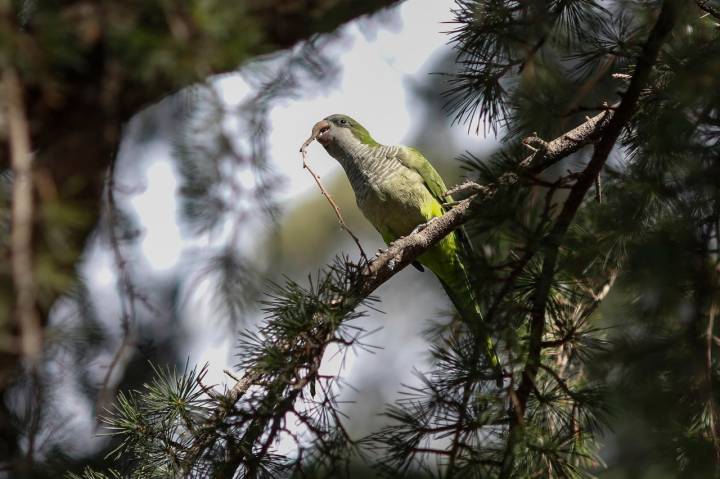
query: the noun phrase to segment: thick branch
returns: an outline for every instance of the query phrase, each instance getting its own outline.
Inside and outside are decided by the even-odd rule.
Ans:
[[[35,308],[35,285],[33,276],[32,245],[33,213],[33,194],[32,163],[29,126],[24,106],[24,95],[19,76],[14,68],[8,66],[3,73],[3,93],[9,133],[10,157],[13,175],[11,240],[12,262],[12,275],[16,299],[15,316],[20,329],[22,354],[33,363],[39,359],[42,348],[42,326]]]
[[[518,174],[510,172],[502,175],[497,182],[486,185],[474,185],[472,189],[476,192],[470,197],[459,202],[445,214],[430,221],[425,228],[418,232],[399,239],[366,266],[364,273],[367,279],[360,293],[365,296],[370,294],[381,285],[447,235],[467,221],[472,215],[474,209],[493,198],[498,188],[515,184],[518,180]],[[536,175],[597,139],[613,116],[613,111],[609,110],[599,114],[550,142],[543,142],[542,148],[525,158],[519,165],[521,174]],[[525,140],[526,144],[536,143],[538,139],[531,137]]]

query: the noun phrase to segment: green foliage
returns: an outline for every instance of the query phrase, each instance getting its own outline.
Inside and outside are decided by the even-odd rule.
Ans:
[[[476,132],[485,129],[497,134],[501,128],[508,127],[511,133],[526,134],[527,117],[534,111],[538,114],[559,113],[568,100],[566,95],[559,95],[558,82],[566,82],[571,71],[578,71],[578,63],[570,64],[560,72],[556,71],[570,54],[586,44],[589,32],[601,27],[611,28],[610,13],[603,5],[593,0],[540,2],[458,0],[453,23],[455,27],[450,33],[460,71],[450,77],[450,88],[445,92],[448,98],[447,107],[457,122],[467,123],[470,130],[474,123]],[[600,38],[602,34],[597,33],[591,38]],[[595,49],[592,54],[603,55]],[[542,134],[553,134],[549,130]]]
[[[490,387],[487,368],[471,353],[478,341],[469,330],[464,343],[434,327],[434,345],[444,345],[432,372],[423,374],[423,387],[413,389],[387,412],[392,425],[372,436],[372,443],[382,448],[390,476],[413,468],[451,477],[590,477],[603,467],[600,442],[616,414],[635,416],[634,429],[609,438],[621,444],[642,442],[652,433],[651,445],[642,448],[645,464],[694,473],[712,470],[715,430],[717,369],[714,358],[701,344],[710,344],[718,290],[716,245],[718,240],[717,125],[706,112],[715,111],[717,86],[699,91],[689,85],[709,78],[704,72],[718,67],[713,53],[720,43],[717,32],[695,12],[682,11],[680,25],[662,54],[623,141],[627,158],[605,174],[603,204],[589,197],[563,238],[545,305],[545,321],[539,358],[532,358],[532,316],[548,250],[548,235],[572,182],[527,178],[523,187],[504,190],[466,226],[480,254],[474,272],[479,297],[485,302],[485,318],[503,339],[515,390],[507,395]],[[509,144],[488,161],[469,154],[461,159],[473,178],[481,184],[494,182],[526,156],[514,139],[533,131],[548,139],[580,122],[577,108],[596,98],[610,99],[611,73],[633,73],[636,59],[655,19],[633,4],[601,6],[591,2],[557,2],[551,6],[532,2],[458,2],[453,37],[462,71],[451,79],[448,106],[457,121],[480,125],[484,123],[497,132],[505,125]],[[529,364],[538,364],[521,425],[513,426],[514,412]],[[612,286],[628,303],[597,311]],[[612,457],[616,467],[627,467],[631,458]],[[566,164],[571,170],[581,169],[582,156]],[[628,390],[633,389],[633,406],[627,407]],[[679,455],[670,453],[673,444],[680,444]],[[693,364],[695,376],[682,375]],[[663,397],[654,408],[649,403]]]

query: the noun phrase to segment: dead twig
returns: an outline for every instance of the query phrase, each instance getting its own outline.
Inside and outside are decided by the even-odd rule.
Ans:
[[[364,263],[364,264],[368,264],[368,259],[357,236],[350,229],[345,222],[342,216],[339,208],[329,193],[324,187],[320,179],[320,176],[313,170],[312,170],[307,161],[307,148],[316,138],[315,134],[304,142],[300,149],[303,168],[307,170],[312,176],[324,197],[325,197],[332,207],[342,229],[348,233],[356,244],[359,250]]]

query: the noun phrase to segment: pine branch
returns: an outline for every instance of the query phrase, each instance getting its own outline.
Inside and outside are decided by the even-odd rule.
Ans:
[[[311,359],[307,361],[298,361],[290,374],[286,375],[281,375],[271,384],[265,388],[271,392],[262,400],[272,412],[267,416],[260,415],[253,418],[245,433],[234,450],[229,450],[225,456],[226,460],[216,473],[218,478],[232,478],[240,465],[244,463],[247,467],[247,477],[257,477],[259,464],[267,454],[281,428],[281,423],[287,414],[293,410],[296,401],[300,396],[305,386],[316,380],[321,362],[327,346],[335,339],[336,330],[332,323],[326,322],[317,334],[322,339],[318,342],[309,341],[314,346],[308,355]],[[258,378],[263,375],[253,371],[250,378],[245,377],[235,385],[241,384],[240,391],[248,385],[253,384],[252,378]],[[261,449],[257,455],[252,455],[252,446],[261,442]],[[293,380],[299,378],[292,385],[286,395],[282,395],[288,384],[288,379]],[[290,354],[291,346],[287,344],[286,348]],[[266,433],[266,427],[270,423],[270,431]]]
[[[483,185],[474,184],[467,188],[475,191],[471,196],[459,202],[441,217],[434,218],[421,230],[394,242],[367,265],[363,274],[366,278],[361,291],[362,295],[368,295],[398,272],[439,241],[471,218],[475,210],[494,197],[499,188],[511,186],[517,183],[520,175],[533,176],[538,174],[599,138],[613,116],[613,110],[607,110],[587,120],[582,124],[549,142],[543,142],[540,148],[519,163],[518,173],[508,172],[502,175],[496,182]],[[539,139],[533,136],[525,139],[525,144],[537,144]]]
[[[541,274],[536,287],[533,302],[528,356],[522,375],[522,380],[515,393],[517,400],[511,411],[511,421],[507,447],[501,477],[506,478],[512,476],[515,443],[519,440],[520,428],[524,417],[528,399],[534,388],[535,378],[539,369],[543,335],[545,328],[546,307],[563,238],[575,216],[586,194],[599,174],[624,127],[636,110],[636,105],[642,90],[646,84],[661,47],[674,26],[677,10],[677,0],[665,0],[659,17],[644,46],[632,78],[620,104],[602,134],[589,163],[573,186],[553,229],[545,240],[545,252]]]

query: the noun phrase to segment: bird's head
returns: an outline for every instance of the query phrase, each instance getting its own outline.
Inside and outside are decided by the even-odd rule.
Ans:
[[[346,115],[340,114],[334,114],[327,117],[314,125],[312,132],[312,137],[316,138],[319,143],[326,147],[339,147],[358,142],[373,145],[377,144],[366,129],[354,119]]]

